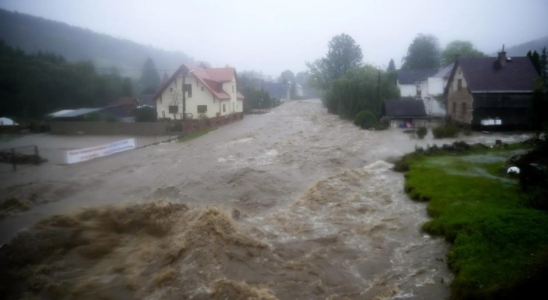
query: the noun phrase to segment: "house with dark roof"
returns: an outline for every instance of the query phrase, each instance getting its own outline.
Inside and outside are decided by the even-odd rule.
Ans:
[[[397,70],[397,85],[400,90],[401,97],[420,97],[417,87],[422,80],[438,73],[439,69],[427,69],[423,70]]]
[[[384,104],[382,113],[384,118],[390,121],[390,127],[395,128],[427,127],[430,118],[426,112],[423,100],[418,100],[408,97],[400,100],[386,101]]]
[[[447,113],[453,121],[466,126],[477,127],[493,124],[493,126],[500,125],[507,128],[524,127],[529,125],[529,113],[532,103],[532,95],[539,76],[530,60],[526,57],[507,57],[504,48],[496,57],[468,58],[460,58],[456,60],[450,76],[448,84],[445,89],[445,95],[447,95]]]
[[[161,87],[152,98],[156,104],[157,116],[161,118],[182,119],[185,113],[187,119],[195,119],[201,116],[214,117],[243,112],[243,104],[244,96],[238,91],[236,70],[230,67],[224,68],[211,68],[191,67],[183,64]]]

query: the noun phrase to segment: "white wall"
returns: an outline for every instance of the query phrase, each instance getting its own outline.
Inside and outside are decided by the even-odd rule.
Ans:
[[[220,101],[219,99],[214,97],[213,93],[195,77],[191,75],[185,78],[185,84],[191,84],[192,92],[191,97],[187,92],[186,103],[186,113],[191,114],[194,119],[199,118],[198,105],[207,105],[207,117],[211,118],[217,116],[217,112],[221,115],[227,115],[236,112],[243,112],[243,101],[237,98],[237,92],[236,79],[234,78],[229,82],[223,83],[223,89],[231,98]],[[176,103],[178,107],[178,112],[175,116],[176,119],[182,119],[183,108],[182,101],[182,85],[183,79],[181,74],[167,87],[156,101],[158,118],[169,118],[173,119],[174,115],[169,113],[169,106],[174,104],[174,98],[176,98]],[[223,105],[225,105],[225,110],[223,113]]]

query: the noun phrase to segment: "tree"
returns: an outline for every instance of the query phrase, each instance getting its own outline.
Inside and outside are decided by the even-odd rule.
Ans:
[[[398,87],[392,82],[387,72],[382,71],[370,65],[350,70],[334,82],[332,86],[326,93],[322,100],[330,113],[339,114],[340,118],[353,119],[357,113],[363,110],[367,110],[380,117],[382,106],[384,101],[399,99],[400,95]]]
[[[346,73],[349,69],[357,67],[361,65],[363,59],[363,55],[360,46],[356,44],[355,40],[348,35],[343,33],[332,38],[328,44],[328,52],[326,57],[316,60],[312,63],[305,63],[309,69],[310,75],[308,82],[310,86],[324,91],[328,90],[333,82],[334,81]]]
[[[360,46],[356,44],[355,40],[350,36],[343,33],[332,38],[332,39],[328,44],[328,52],[325,61],[330,80],[333,81],[343,75],[351,68],[357,67],[362,63],[363,57],[362,51]]]
[[[395,72],[396,70],[396,68],[395,63],[393,59],[391,59],[387,68],[387,72]]]
[[[148,58],[145,62],[143,67],[141,76],[140,80],[140,84],[143,89],[148,89],[146,88],[153,87],[155,90],[160,84],[160,76],[158,72],[154,63],[151,58]]]
[[[125,96],[133,96],[133,92],[131,80],[129,77],[126,77],[123,82],[122,87],[122,94]]]
[[[457,55],[461,57],[485,57],[484,53],[475,49],[472,43],[468,41],[455,40],[448,44],[441,54],[442,62],[443,66],[447,66],[454,62]]]
[[[542,50],[540,57],[540,73],[542,81],[543,82],[545,87],[547,86],[548,82],[548,56],[547,51],[545,46]]]
[[[439,41],[435,36],[431,35],[427,35],[419,34],[413,41],[409,47],[406,55],[403,60],[404,62],[401,68],[404,69],[432,69],[440,67],[440,52]]]
[[[168,81],[169,79],[169,78],[166,72],[164,72],[161,82],[163,83]]]
[[[260,89],[262,84],[262,77],[263,77],[261,73],[254,71],[247,71],[243,70],[245,71],[238,72],[238,89],[244,90],[245,89],[249,88]]]
[[[527,56],[531,61],[535,69],[540,76],[541,74],[541,64],[540,57],[537,51],[534,51],[532,54],[530,50],[527,54]]]
[[[312,63],[307,62],[306,64],[309,69],[310,75],[308,79],[308,85],[317,89],[324,91],[328,90],[331,84],[327,68],[326,59],[322,58],[316,60]]]

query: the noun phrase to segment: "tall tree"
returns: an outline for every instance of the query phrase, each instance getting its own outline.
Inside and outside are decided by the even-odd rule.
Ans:
[[[155,89],[160,85],[160,76],[156,67],[154,63],[151,58],[148,58],[145,62],[142,71],[140,82],[142,88],[145,89],[152,87]]]
[[[419,34],[413,41],[409,47],[407,53],[403,60],[404,62],[401,69],[429,69],[438,68],[440,65],[440,51],[439,42],[437,38],[432,35],[427,35]]]
[[[545,46],[542,50],[540,57],[540,61],[541,77],[543,82],[545,86],[548,84],[548,55],[546,47]]]
[[[326,91],[331,85],[333,81],[345,74],[347,70],[360,66],[363,60],[363,56],[361,48],[351,36],[343,33],[332,38],[328,44],[328,52],[326,57],[317,60],[312,63],[307,63],[307,65],[311,74],[309,81],[312,86],[319,88]]]
[[[449,65],[454,62],[457,55],[461,57],[485,57],[484,53],[475,49],[472,43],[468,41],[455,40],[448,44],[441,54],[442,61],[442,65],[445,66]]]
[[[306,64],[309,69],[310,75],[308,79],[308,85],[322,91],[328,90],[331,84],[327,68],[326,59],[324,58],[315,60],[313,63],[307,62]]]
[[[168,81],[169,79],[169,78],[166,72],[165,71],[162,77],[162,81],[161,82],[163,83]]]
[[[133,96],[133,92],[131,80],[129,77],[126,77],[123,82],[122,87],[122,95],[127,96]]]
[[[359,66],[362,63],[363,57],[362,51],[360,46],[356,44],[355,40],[350,36],[343,33],[332,38],[328,45],[328,52],[326,58],[326,64],[331,80],[334,80],[345,74],[348,69]]]
[[[396,68],[395,63],[393,59],[390,59],[390,60],[389,64],[387,68],[387,72],[395,72],[396,70]]]
[[[540,76],[541,74],[541,64],[540,57],[537,51],[534,51],[532,54],[530,50],[527,54],[527,56],[531,61],[535,69]]]

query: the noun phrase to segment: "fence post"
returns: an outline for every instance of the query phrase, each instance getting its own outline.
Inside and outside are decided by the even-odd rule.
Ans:
[[[39,165],[40,160],[39,159],[39,153],[37,145],[34,146],[35,150],[35,158],[36,162],[35,160],[36,165]]]
[[[15,151],[13,147],[11,150],[12,155],[13,171],[16,171],[16,164],[15,155]]]

